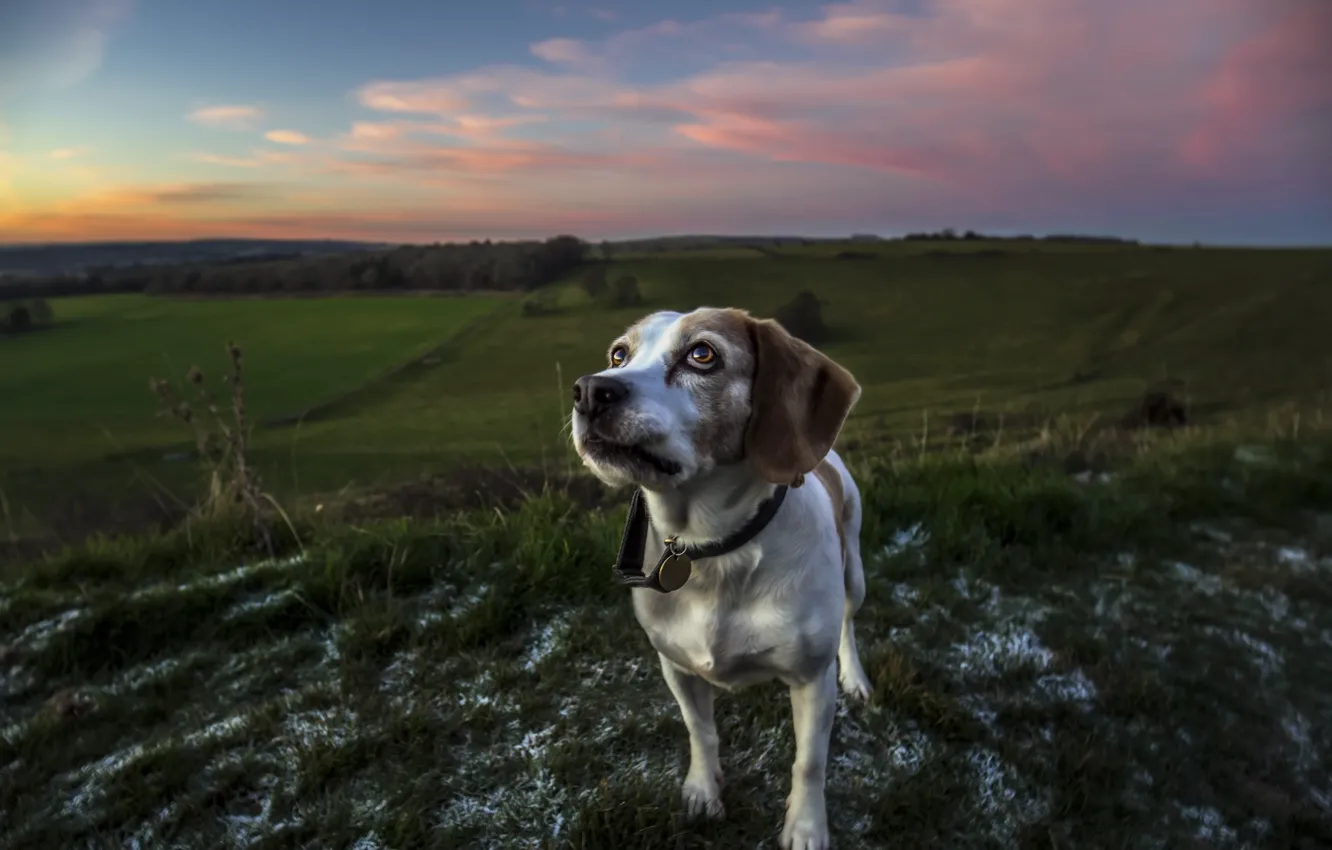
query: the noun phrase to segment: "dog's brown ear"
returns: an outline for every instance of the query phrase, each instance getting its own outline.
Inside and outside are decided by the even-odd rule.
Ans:
[[[861,394],[861,388],[850,372],[803,341],[791,336],[777,321],[749,319],[748,328],[756,365],[752,388],[750,417],[745,438],[746,456],[753,469],[766,480],[778,484],[792,484],[814,469],[831,449],[849,413]]]

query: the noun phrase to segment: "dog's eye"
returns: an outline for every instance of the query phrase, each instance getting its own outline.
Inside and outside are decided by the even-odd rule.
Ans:
[[[709,367],[713,365],[717,358],[716,353],[712,347],[705,343],[699,343],[692,348],[689,354],[690,360],[695,364],[700,366]]]
[[[616,346],[610,353],[610,362],[612,367],[618,367],[623,365],[627,361],[628,355],[627,349],[623,346]]]

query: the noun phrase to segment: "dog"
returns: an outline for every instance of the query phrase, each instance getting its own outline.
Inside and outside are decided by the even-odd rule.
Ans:
[[[681,791],[689,815],[724,816],[718,740],[713,711],[714,693],[777,679],[789,688],[797,748],[780,845],[797,850],[820,850],[829,846],[825,793],[826,767],[839,686],[850,697],[867,701],[871,688],[858,654],[852,619],[866,597],[859,538],[862,516],[861,493],[833,445],[862,389],[850,372],[773,321],[740,310],[703,307],[684,314],[662,310],[640,320],[609,346],[606,369],[579,378],[573,387],[572,440],[584,464],[609,487],[635,487],[616,571],[630,589],[635,616],[658,654],[664,679],[677,701],[689,736],[690,763]]]

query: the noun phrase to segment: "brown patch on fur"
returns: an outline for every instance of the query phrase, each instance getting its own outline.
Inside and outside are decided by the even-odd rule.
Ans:
[[[737,384],[748,384],[753,370],[753,354],[747,327],[750,320],[747,313],[738,309],[702,308],[681,318],[679,329],[680,347],[688,347],[702,337],[721,344],[716,346],[722,361],[721,372],[717,379],[701,384],[692,396],[700,418],[693,439],[696,456],[711,458],[718,463],[738,462],[744,455],[745,431],[749,416],[750,393],[747,386],[736,390]]]
[[[750,415],[745,441],[748,458],[758,474],[773,483],[788,484],[817,467],[832,447],[849,413],[861,394],[861,388],[849,371],[806,343],[792,336],[774,321],[746,317],[756,364],[752,390]]]
[[[847,508],[842,478],[839,471],[825,458],[814,470],[814,475],[820,480],[828,494],[831,501],[842,555],[844,561],[846,552],[845,527],[847,516]]]

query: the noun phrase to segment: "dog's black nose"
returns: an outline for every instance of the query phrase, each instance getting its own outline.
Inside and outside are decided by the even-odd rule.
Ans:
[[[629,396],[629,387],[622,381],[613,377],[597,375],[587,375],[578,379],[573,388],[573,398],[575,410],[591,418],[606,409],[613,407]]]

